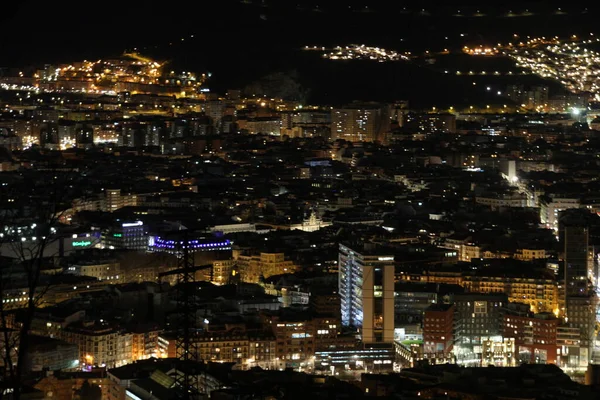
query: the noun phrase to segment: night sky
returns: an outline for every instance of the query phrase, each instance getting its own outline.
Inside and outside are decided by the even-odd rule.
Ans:
[[[264,0],[269,6],[261,7],[262,0],[253,0],[254,6],[238,0],[203,1],[171,3],[165,2],[152,3],[143,1],[100,2],[24,0],[13,2],[3,2],[0,18],[0,55],[0,66],[37,62],[62,58],[96,57],[100,54],[120,52],[125,47],[165,45],[187,34],[195,34],[202,38],[203,50],[220,56],[242,52],[318,41],[326,44],[345,40],[383,42],[388,45],[407,46],[430,45],[437,42],[445,31],[452,32],[461,27],[486,39],[513,28],[533,33],[541,30],[587,29],[595,27],[594,9],[590,8],[586,14],[582,13],[586,6],[571,1],[560,7],[567,15],[552,15],[558,6],[550,2],[502,2],[502,6],[485,6],[481,9],[489,15],[500,15],[510,10],[520,13],[526,9],[538,13],[539,17],[519,18],[454,18],[455,9],[461,9],[463,13],[472,13],[481,7],[481,2],[447,2],[441,7],[427,1],[411,2],[388,2],[380,0],[358,1],[354,0],[338,1],[285,1]],[[426,17],[417,15],[421,7],[426,8],[430,15]],[[397,40],[401,36],[411,39],[408,43]],[[413,13],[404,14],[405,8]],[[362,8],[368,3],[368,11]]]
[[[120,55],[125,49],[136,48],[143,53],[161,60],[170,60],[175,67],[195,71],[211,71],[214,77],[211,87],[221,91],[233,87],[240,87],[270,72],[298,70],[305,84],[313,87],[313,101],[330,103],[343,102],[353,98],[368,100],[370,96],[395,98],[421,96],[425,102],[434,95],[444,97],[444,91],[451,103],[458,87],[451,82],[445,87],[438,77],[408,68],[354,64],[350,66],[324,64],[300,54],[299,48],[308,44],[328,46],[361,43],[402,51],[438,50],[447,47],[461,48],[464,44],[493,43],[508,38],[514,30],[523,35],[565,35],[595,32],[597,10],[571,1],[566,6],[545,2],[504,2],[500,5],[485,5],[480,9],[489,16],[481,18],[461,18],[454,16],[459,8],[463,14],[472,14],[480,8],[482,2],[452,2],[439,7],[430,2],[387,2],[380,0],[358,1],[321,1],[317,8],[317,2],[265,0],[268,6],[261,6],[262,0],[254,0],[252,5],[238,0],[198,1],[191,4],[160,2],[156,8],[146,1],[101,2],[24,0],[3,5],[0,23],[0,67],[19,67],[34,64],[69,62]],[[500,17],[510,10],[517,13],[528,10],[536,16],[510,18]],[[427,15],[420,14],[421,8],[427,9]],[[557,15],[558,6],[564,12]]]

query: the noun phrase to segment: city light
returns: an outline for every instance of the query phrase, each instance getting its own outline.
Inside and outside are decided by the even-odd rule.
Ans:
[[[404,60],[408,60],[409,56],[377,47],[373,47],[362,45],[354,45],[344,46],[345,47],[338,46],[333,49],[333,51],[323,54],[323,57],[332,60],[354,60],[363,59],[380,62]],[[311,48],[307,46],[305,49],[310,50]]]
[[[599,39],[592,39],[577,41],[577,37],[573,35],[570,40],[564,41],[557,38],[548,39],[538,38],[533,38],[516,46],[510,44],[502,48],[501,52],[515,61],[516,65],[529,71],[543,78],[556,80],[573,93],[590,92],[596,99],[600,99],[600,53],[585,46],[599,41]]]
[[[200,240],[176,241],[172,240],[167,240],[160,237],[154,237],[151,247],[151,249],[175,250],[180,249],[186,248],[196,250],[217,250],[229,248],[231,245],[231,240],[226,240],[219,242],[204,242]]]

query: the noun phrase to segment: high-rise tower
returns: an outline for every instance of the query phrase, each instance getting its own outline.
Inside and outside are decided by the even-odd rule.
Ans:
[[[580,365],[586,365],[591,356],[596,317],[597,299],[593,286],[593,264],[589,249],[589,233],[590,227],[593,222],[594,215],[585,209],[569,209],[561,213],[559,220],[559,233],[564,251],[564,286],[564,316],[569,325],[579,329],[581,336],[581,347],[578,355],[568,355],[578,357]]]
[[[341,300],[341,307],[342,325],[358,328],[362,335],[363,343],[392,343],[394,339],[394,256],[388,251],[358,244],[348,245],[339,244],[339,292]]]
[[[565,210],[561,215],[559,222],[559,227],[564,253],[564,273],[565,291],[567,295],[573,295],[586,294],[589,289],[589,231],[590,219],[592,215],[589,211],[582,209]]]

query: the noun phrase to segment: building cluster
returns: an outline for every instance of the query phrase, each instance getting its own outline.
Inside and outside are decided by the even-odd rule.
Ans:
[[[45,65],[41,68],[30,68],[25,71],[9,71],[0,78],[0,87],[7,90],[28,91],[51,93],[83,93],[95,95],[102,94],[115,94],[121,92],[128,92],[180,97],[198,97],[202,92],[201,86],[207,78],[207,74],[197,75],[191,72],[166,71],[165,67],[166,63],[152,60],[137,53],[125,53],[122,57],[104,60],[75,62],[71,64]]]
[[[565,86],[569,90],[577,93],[588,92],[598,100],[597,72],[600,59],[599,54],[589,45],[600,40],[593,37],[586,40],[581,40],[574,35],[571,40],[561,41],[555,38],[531,38],[525,42],[511,43],[501,52],[516,62],[517,66],[529,70],[543,78],[555,80]]]
[[[323,57],[332,60],[358,60],[363,59],[381,62],[405,60],[409,59],[406,54],[400,54],[394,51],[387,50],[383,48],[360,45],[351,45],[349,46],[336,46],[331,52],[323,54]],[[305,50],[317,50],[316,46],[311,47],[306,45]],[[325,50],[322,46],[319,50]]]
[[[20,346],[27,349],[22,368],[28,383],[49,398],[72,398],[96,385],[108,399],[169,399],[185,374],[204,393],[225,399],[256,395],[277,397],[295,390],[356,398],[401,393],[407,398],[487,398],[499,381],[512,383],[498,398],[514,398],[520,391],[535,399],[561,381],[563,390],[584,395],[587,389],[571,381],[557,367],[578,380],[600,355],[596,349],[599,209],[597,131],[591,110],[586,124],[582,115],[517,113],[444,113],[410,109],[407,103],[354,103],[340,107],[308,106],[276,99],[243,97],[236,90],[223,97],[190,98],[120,92],[116,94],[20,91],[2,91],[0,159],[0,318],[3,371],[9,371]],[[183,296],[192,328],[182,332]],[[115,79],[130,79],[127,71],[114,68]],[[145,80],[152,72],[151,65],[138,68]],[[478,376],[477,385],[464,385],[467,376]],[[80,73],[73,71],[53,75],[57,80]]]

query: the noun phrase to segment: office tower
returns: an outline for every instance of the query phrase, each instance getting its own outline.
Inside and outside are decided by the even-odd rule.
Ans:
[[[112,249],[123,249],[144,251],[148,249],[148,233],[145,226],[141,220],[129,223],[118,223],[107,229],[102,232],[102,241],[105,248]]]
[[[464,294],[456,294],[454,298],[456,309],[456,313],[455,318],[457,323],[456,328],[456,337],[461,339],[462,342],[477,343],[484,337],[496,336],[501,335],[501,317],[503,313],[503,308],[508,302],[508,298],[506,294],[502,293],[466,293]]]
[[[589,227],[591,215],[590,212],[584,209],[573,209],[562,212],[559,219],[560,237],[561,238],[564,252],[564,278],[567,295],[573,295],[586,294],[589,286],[588,276],[589,264]]]
[[[589,246],[589,230],[595,216],[585,209],[570,209],[561,213],[559,220],[559,234],[564,250],[564,261],[563,265],[564,273],[564,317],[571,327],[578,328],[581,335],[581,347],[578,356],[580,365],[586,365],[591,355],[594,334],[597,299],[590,280],[593,262],[590,257]]]
[[[362,335],[363,343],[392,343],[394,338],[394,257],[389,250],[373,247],[368,244],[363,245],[357,244],[348,245],[339,244],[339,293],[341,300],[342,325],[359,329]]]
[[[502,317],[509,298],[503,293],[466,293],[464,294],[456,294],[454,298],[456,310],[455,315],[455,335],[456,339],[453,349],[457,364],[472,366],[482,366],[491,364],[499,366],[515,366],[515,338],[503,338]]]

